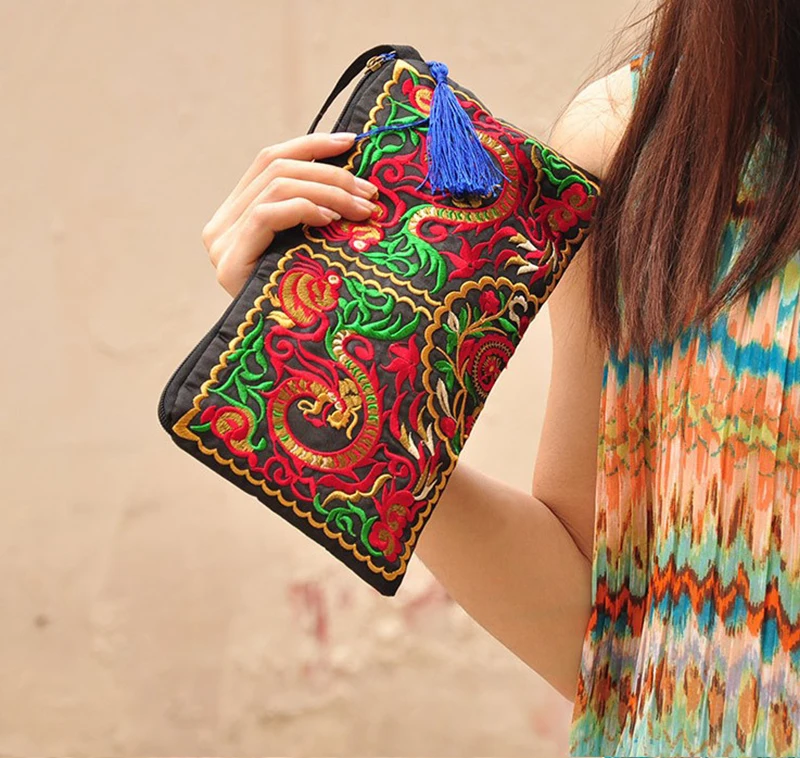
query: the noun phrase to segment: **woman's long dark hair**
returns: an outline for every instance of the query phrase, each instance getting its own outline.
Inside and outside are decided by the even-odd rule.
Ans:
[[[674,339],[691,318],[708,325],[721,308],[740,293],[771,276],[800,246],[800,0],[661,0],[645,20],[652,20],[637,48],[652,53],[629,124],[603,177],[603,195],[592,235],[590,294],[593,323],[605,348],[618,342],[645,355],[654,342]],[[747,242],[729,274],[711,293],[724,226],[731,216],[752,222]],[[749,152],[765,130],[780,148],[769,151],[758,193],[742,199],[738,192],[741,172]]]

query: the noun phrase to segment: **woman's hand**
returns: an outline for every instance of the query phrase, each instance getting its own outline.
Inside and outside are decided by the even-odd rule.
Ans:
[[[263,148],[230,194],[203,228],[202,239],[216,272],[217,280],[232,297],[239,292],[258,260],[274,239],[275,233],[302,223],[320,227],[342,217],[355,221],[367,219],[377,206],[368,199],[377,196],[378,188],[370,182],[356,177],[344,168],[313,162],[314,159],[330,157],[341,153],[352,146],[355,135],[351,133],[313,133]]]

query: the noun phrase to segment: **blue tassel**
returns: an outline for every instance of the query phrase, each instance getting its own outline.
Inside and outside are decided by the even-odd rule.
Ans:
[[[427,149],[428,170],[418,189],[428,182],[434,192],[444,191],[454,196],[478,195],[493,196],[508,178],[498,167],[488,150],[481,143],[472,121],[447,81],[448,67],[441,62],[429,61],[427,65],[436,83],[431,103],[430,116],[402,125],[388,125],[376,127],[357,135],[356,141],[386,131],[396,131],[428,125]]]
[[[503,180],[509,180],[498,167],[489,152],[480,141],[470,116],[461,104],[447,80],[448,68],[445,64],[435,61],[428,61],[429,71],[436,82],[431,104],[427,142],[428,171],[419,188],[428,181],[433,192],[444,191],[454,196],[477,195],[493,195],[502,185]]]

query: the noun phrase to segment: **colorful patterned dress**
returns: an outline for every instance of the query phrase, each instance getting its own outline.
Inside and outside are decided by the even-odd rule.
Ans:
[[[570,733],[570,756],[800,756],[800,328],[800,251],[771,279],[735,300],[715,321],[710,338],[691,323],[673,345],[655,347],[644,363],[628,355],[607,354],[600,414],[596,519],[592,582],[593,611],[586,633]],[[730,217],[719,256],[718,283],[742,248],[748,219]],[[755,188],[758,145],[742,173],[740,201]],[[651,54],[630,60],[635,96]]]

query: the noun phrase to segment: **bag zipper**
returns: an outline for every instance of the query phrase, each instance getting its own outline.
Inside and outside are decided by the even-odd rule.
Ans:
[[[361,91],[373,74],[377,72],[383,65],[386,61],[396,57],[396,52],[387,52],[372,57],[365,63],[365,71],[362,77],[352,91],[339,117],[330,131],[335,132],[340,130],[342,125],[347,119],[354,108],[356,100]]]
[[[189,372],[185,370],[188,365],[196,363],[208,346],[214,339],[222,325],[240,301],[241,297],[257,273],[258,265],[256,265],[241,290],[240,295],[233,299],[219,319],[181,362],[169,378],[159,398],[158,411],[159,422],[167,432],[172,433],[172,422],[170,418],[170,411],[173,407],[168,408],[168,397],[186,377]],[[372,76],[379,70],[386,61],[397,56],[393,51],[373,56],[366,62],[364,74],[352,92],[341,113],[332,131],[338,131],[342,123],[346,121],[354,107],[358,96]],[[170,406],[173,406],[176,398],[172,397]]]

